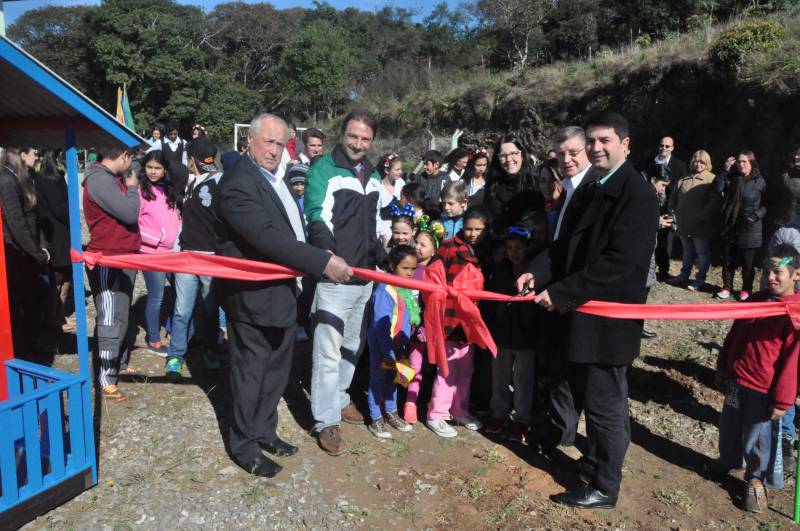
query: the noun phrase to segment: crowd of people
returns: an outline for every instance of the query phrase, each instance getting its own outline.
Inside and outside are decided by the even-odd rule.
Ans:
[[[687,165],[676,157],[674,137],[663,136],[652,159],[639,170],[630,159],[629,125],[618,113],[595,113],[584,125],[560,128],[540,161],[516,135],[504,135],[491,146],[456,146],[449,154],[430,149],[419,162],[420,172],[407,171],[414,162],[397,152],[384,153],[374,166],[367,155],[378,132],[377,120],[365,110],[347,115],[333,145],[318,128],[298,130],[273,114],[258,115],[235,150],[221,154],[201,124],[193,126],[191,141],[181,139],[176,124],[154,129],[145,149],[102,148],[83,177],[83,211],[90,236],[87,249],[104,255],[188,251],[277,263],[304,272],[304,279],[252,282],[178,273],[141,271],[146,288],[145,339],[149,352],[164,357],[167,378],[181,379],[190,342],[209,371],[222,368],[226,342],[232,395],[227,443],[233,460],[253,475],[272,477],[282,468],[265,454],[289,456],[299,451],[277,434],[277,407],[288,380],[296,342],[311,340],[310,402],[320,449],[335,457],[350,450],[341,423],[363,424],[375,438],[390,439],[422,422],[439,437],[457,437],[459,429],[478,430],[554,455],[559,447],[575,446],[579,415],[585,414],[588,449],[580,460],[560,463],[583,478],[583,487],[554,496],[554,501],[582,508],[613,507],[617,502],[630,432],[628,417],[628,369],[639,353],[641,340],[655,337],[640,320],[614,319],[574,311],[587,300],[643,304],[656,281],[738,300],[792,300],[800,274],[800,150],[793,151],[786,172],[776,180],[763,176],[752,150],[727,157],[715,175],[710,154],[698,148]],[[780,488],[793,441],[799,343],[789,317],[736,321],[719,355],[718,372],[726,403],[720,421],[720,465],[732,469],[746,465],[743,507],[763,511],[767,488]],[[66,184],[57,152],[24,147],[3,149],[0,195],[15,351],[35,352],[38,327],[47,325],[69,333],[75,327],[67,296],[71,280]],[[126,400],[118,375],[131,372],[129,320],[136,272],[99,265],[87,271],[96,311],[94,359],[101,395],[112,404]],[[353,268],[380,269],[399,277],[424,280],[438,274],[450,285],[461,275],[476,275],[487,290],[514,296],[534,292],[534,302],[483,302],[479,310],[498,348],[496,357],[476,346],[452,299],[446,301],[441,331],[424,327],[425,297],[415,290],[353,277]],[[351,388],[357,370],[369,371],[365,419]],[[434,335],[443,333],[446,364],[431,364],[427,346]],[[706,279],[714,258],[722,263],[722,286],[716,289]],[[683,259],[679,274],[670,276],[670,257]],[[734,272],[741,268],[741,289],[734,291]],[[762,260],[762,277],[756,287],[756,261]],[[365,349],[370,363],[358,365]]]

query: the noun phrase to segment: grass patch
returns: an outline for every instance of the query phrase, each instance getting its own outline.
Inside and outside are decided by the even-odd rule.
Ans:
[[[505,503],[499,510],[488,517],[487,522],[491,525],[496,526],[503,523],[508,523],[508,521],[516,516],[527,513],[529,506],[529,499],[524,493],[520,493],[510,500]]]
[[[384,449],[384,453],[389,457],[396,458],[400,458],[407,457],[410,453],[409,445],[407,440],[403,439],[394,439],[389,440],[388,445]]]
[[[687,514],[691,513],[694,507],[694,503],[688,494],[680,490],[657,489],[653,493],[654,498],[668,507],[680,510],[684,513]]]
[[[465,498],[471,502],[475,502],[479,498],[484,495],[485,491],[483,483],[481,480],[474,478],[466,481],[460,493],[461,496]]]
[[[498,463],[504,461],[505,459],[504,455],[500,452],[497,445],[490,446],[484,447],[480,454],[478,454],[478,459],[487,464]]]

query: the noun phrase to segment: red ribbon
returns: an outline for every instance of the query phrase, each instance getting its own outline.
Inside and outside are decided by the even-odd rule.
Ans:
[[[589,314],[606,317],[622,319],[692,320],[722,320],[773,317],[783,315],[789,316],[795,328],[800,328],[800,301],[776,301],[743,303],[687,304],[629,304],[595,301],[590,301],[579,307],[578,311]]]
[[[472,292],[480,292],[483,286],[483,275],[474,265],[468,264],[455,276],[452,285],[447,284],[445,270],[441,261],[437,261],[426,267],[424,277],[425,281],[440,286],[442,289],[422,294],[425,304],[424,319],[425,329],[428,333],[428,342],[427,346],[429,361],[438,365],[444,376],[448,375],[449,371],[446,356],[444,329],[443,325],[446,302],[451,298],[455,300],[456,317],[469,343],[488,349],[496,356],[497,348],[474,300],[468,294]],[[429,331],[436,331],[432,335]]]
[[[481,290],[483,282],[475,283],[480,273],[473,265],[465,269],[465,276],[457,275],[452,287],[445,283],[443,269],[439,270],[434,264],[426,269],[426,280],[409,279],[373,270],[353,268],[354,275],[363,279],[416,290],[427,294],[425,320],[429,342],[438,345],[429,350],[432,362],[439,364],[445,374],[447,369],[441,321],[445,298],[454,296],[460,321],[469,341],[495,351],[495,345],[473,301],[486,300],[505,302],[522,302],[534,300],[533,294],[522,297],[505,295]],[[300,277],[302,273],[284,266],[251,260],[191,252],[111,255],[87,251],[82,254],[72,249],[72,262],[85,262],[90,269],[99,264],[114,268],[174,272],[250,281],[272,281]],[[800,302],[775,301],[767,302],[703,304],[625,304],[590,300],[576,311],[610,318],[629,319],[692,320],[724,320],[746,318],[760,318],[788,315],[795,328],[800,328]],[[431,319],[438,319],[438,326],[428,326],[429,313]],[[441,305],[441,310],[429,311],[432,305]]]

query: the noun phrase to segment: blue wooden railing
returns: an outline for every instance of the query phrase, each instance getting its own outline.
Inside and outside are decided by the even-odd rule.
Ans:
[[[6,362],[9,398],[0,403],[0,508],[1,512],[71,477],[84,472],[94,465],[93,434],[85,429],[85,418],[91,418],[91,412],[83,410],[92,406],[83,398],[89,394],[89,378],[21,360],[15,359]]]

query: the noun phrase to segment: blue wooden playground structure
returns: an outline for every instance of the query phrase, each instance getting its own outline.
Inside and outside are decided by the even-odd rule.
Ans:
[[[92,376],[87,333],[83,263],[73,263],[74,299],[77,325],[78,375],[14,358],[10,326],[4,252],[0,230],[0,306],[0,529],[16,528],[64,502],[97,483],[97,459],[93,419]],[[116,121],[114,117],[5,37],[0,37],[0,146],[30,146],[65,149],[68,187],[71,247],[79,253],[82,249],[77,147],[123,146],[131,149],[144,143],[143,139]]]

